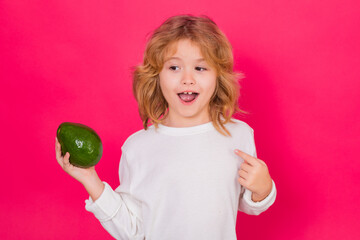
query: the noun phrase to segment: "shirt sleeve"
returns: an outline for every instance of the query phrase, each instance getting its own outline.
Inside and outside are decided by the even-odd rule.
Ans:
[[[108,183],[104,182],[105,187],[103,192],[99,198],[94,202],[89,195],[89,199],[85,200],[85,209],[88,211],[93,213],[95,217],[99,220],[101,224],[115,239],[122,239],[141,240],[145,239],[142,221],[141,208],[141,202],[132,197],[130,190],[131,184],[131,171],[124,152],[121,157],[119,169],[120,185],[115,191],[110,187]]]
[[[257,202],[252,201],[252,192],[241,185],[241,194],[240,194],[238,210],[247,214],[252,215],[258,215],[263,212],[267,210],[275,201],[277,192],[275,184],[275,183],[272,179],[272,188],[270,193],[266,198],[261,201]],[[255,145],[254,136],[254,132],[252,128],[251,130],[251,148],[250,152],[252,156],[257,157],[256,149]]]

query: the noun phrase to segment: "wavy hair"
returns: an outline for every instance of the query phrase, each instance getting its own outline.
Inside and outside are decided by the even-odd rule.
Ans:
[[[168,104],[163,95],[160,88],[159,75],[163,67],[166,56],[176,53],[176,42],[183,39],[189,39],[198,46],[205,60],[216,70],[217,76],[216,87],[209,103],[209,114],[214,127],[224,136],[231,135],[224,125],[229,122],[234,122],[230,119],[235,112],[246,114],[247,112],[239,108],[238,99],[240,96],[240,86],[238,81],[244,77],[243,73],[233,71],[233,59],[232,46],[224,34],[218,27],[215,22],[205,15],[201,15],[198,17],[191,15],[177,15],[169,18],[153,31],[147,43],[143,58],[143,63],[137,66],[133,67],[133,93],[138,104],[139,113],[142,120],[144,129],[147,130],[149,122],[157,128],[159,123],[168,115]]]

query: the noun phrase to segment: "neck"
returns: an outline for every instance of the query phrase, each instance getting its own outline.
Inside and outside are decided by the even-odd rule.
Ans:
[[[178,120],[180,119],[174,120],[176,119],[171,119],[169,116],[163,120],[162,123],[164,126],[171,127],[175,127],[179,128],[184,127],[191,127],[207,123],[211,121],[210,118],[211,117],[195,118],[185,118]]]

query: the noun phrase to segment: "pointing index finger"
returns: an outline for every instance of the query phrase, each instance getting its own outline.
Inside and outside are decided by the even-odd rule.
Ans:
[[[237,149],[235,149],[235,153],[239,156],[243,158],[243,159],[251,164],[252,164],[252,165],[257,163],[257,159],[254,157],[244,152]]]

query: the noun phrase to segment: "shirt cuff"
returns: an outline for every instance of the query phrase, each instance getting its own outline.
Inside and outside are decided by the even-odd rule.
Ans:
[[[266,209],[271,206],[274,202],[276,197],[276,189],[274,181],[272,179],[272,189],[270,193],[266,198],[261,201],[257,202],[254,202],[252,199],[252,193],[250,190],[246,189],[245,188],[244,196],[245,197],[243,197],[245,201],[250,207],[258,209]]]
[[[122,204],[122,202],[120,196],[115,192],[112,189],[106,182],[103,182],[105,186],[105,187],[102,193],[98,199],[94,202],[90,196],[89,195],[89,199],[85,200],[85,209],[88,211],[93,213],[98,220],[102,222],[110,219],[113,218],[120,208]]]

